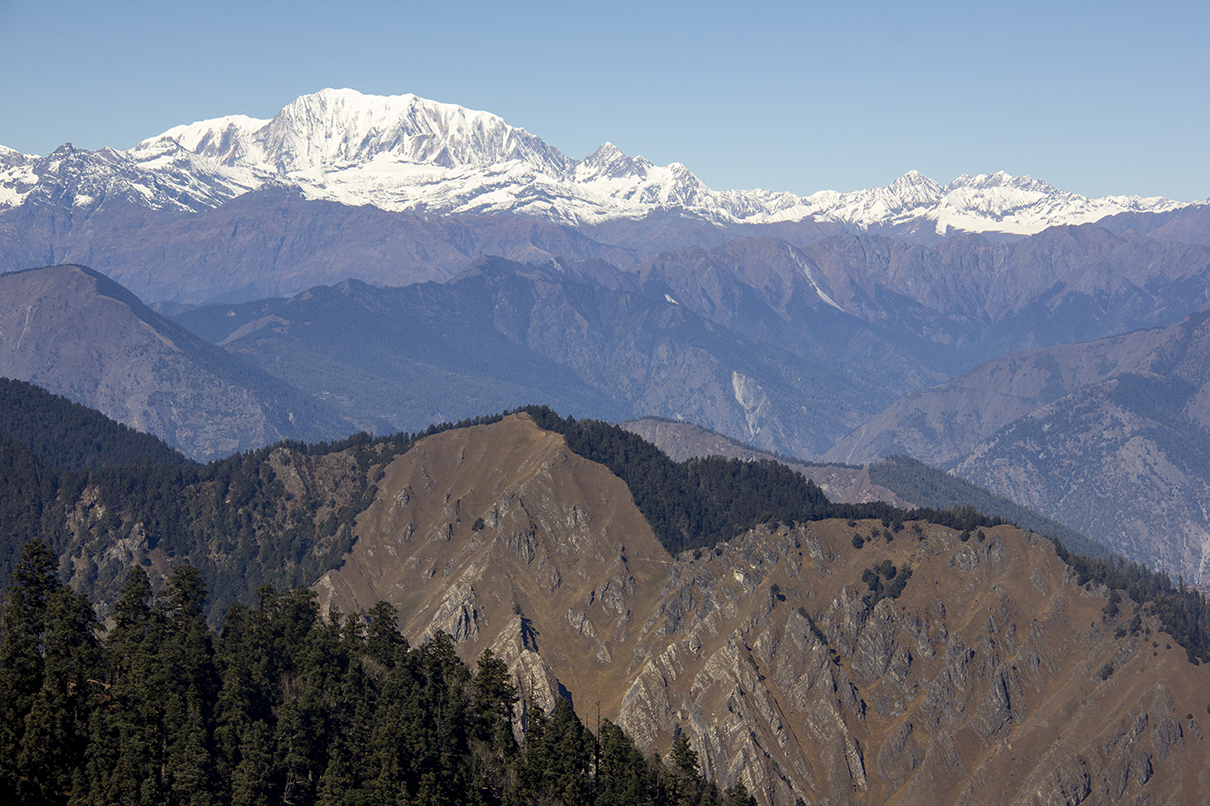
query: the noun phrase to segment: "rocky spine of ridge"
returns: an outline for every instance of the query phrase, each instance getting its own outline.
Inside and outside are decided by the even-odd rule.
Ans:
[[[323,606],[349,612],[384,598],[399,606],[404,634],[413,642],[442,629],[455,636],[462,657],[474,659],[487,647],[504,657],[524,695],[521,708],[550,707],[553,696],[569,696],[588,725],[600,714],[621,724],[640,746],[664,754],[678,728],[689,734],[706,773],[723,784],[739,779],[765,803],[904,803],[1157,803],[1198,801],[1208,752],[1200,725],[1210,718],[1210,679],[1205,668],[1193,666],[1146,610],[1131,633],[1129,600],[1111,617],[1106,589],[1078,585],[1049,542],[1005,525],[970,534],[914,521],[896,532],[880,523],[831,521],[761,527],[707,550],[670,557],[655,540],[619,479],[570,452],[559,436],[538,430],[524,414],[496,423],[432,436],[385,468],[375,502],[357,521],[357,542],[343,565],[315,585]]]

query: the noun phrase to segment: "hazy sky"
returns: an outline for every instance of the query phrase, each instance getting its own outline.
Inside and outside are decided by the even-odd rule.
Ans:
[[[1210,198],[1210,3],[1201,2],[792,2],[470,2],[229,2],[0,0],[0,144],[28,153],[46,154],[65,141],[81,148],[125,148],[178,124],[235,113],[268,119],[295,97],[326,87],[348,87],[370,94],[409,94],[494,112],[574,157],[584,157],[604,141],[659,164],[680,161],[714,189],[758,187],[804,193],[885,185],[912,168],[944,183],[963,173],[1024,173],[1084,195],[1160,195],[1187,201]]]

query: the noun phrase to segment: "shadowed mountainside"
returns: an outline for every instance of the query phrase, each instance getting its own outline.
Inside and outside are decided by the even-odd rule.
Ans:
[[[1202,580],[1210,562],[1210,523],[1205,514],[1210,503],[1210,481],[1205,474],[1210,450],[1210,394],[1210,312],[1205,309],[1177,324],[1094,342],[1015,354],[981,366],[951,381],[898,402],[839,442],[824,458],[834,461],[869,462],[890,454],[904,454],[954,470],[958,475],[1098,539],[1116,551],[1195,581]]]
[[[132,293],[95,271],[79,266],[58,266],[0,275],[0,293],[7,302],[0,312],[0,375],[30,382],[93,408],[130,427],[157,436],[192,457],[206,459],[256,447],[285,438],[316,441],[345,433],[351,427],[327,406],[235,358],[147,308]]]
[[[793,453],[816,456],[878,407],[878,398],[871,388],[833,361],[800,355],[743,337],[675,303],[628,291],[628,277],[603,262],[531,266],[485,257],[452,282],[379,289],[356,282],[316,288],[290,298],[195,309],[175,316],[177,322],[298,387],[327,399],[357,421],[387,421],[392,429],[418,429],[432,421],[451,420],[543,400],[575,415],[620,420],[641,413],[681,416],[768,447],[778,445]]]

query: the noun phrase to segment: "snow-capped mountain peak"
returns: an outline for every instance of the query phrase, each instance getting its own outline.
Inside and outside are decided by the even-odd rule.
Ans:
[[[253,134],[269,122],[240,115],[236,115],[172,128],[158,137],[148,139],[137,145],[136,149],[149,148],[168,140],[192,152],[208,158],[221,165],[232,167],[246,165],[253,158],[245,152],[246,144],[252,140]]]
[[[409,95],[371,96],[349,89],[326,89],[291,101],[269,121],[237,114],[175,127],[126,151],[76,151],[39,158],[0,148],[0,207],[16,206],[33,197],[84,206],[115,195],[154,209],[200,211],[267,184],[294,188],[308,197],[390,210],[432,213],[513,213],[574,224],[645,216],[656,210],[675,210],[721,224],[795,221],[810,217],[861,230],[919,232],[922,224],[942,235],[957,230],[1027,234],[1055,224],[1081,223],[1124,211],[1158,211],[1183,206],[1167,200],[1114,197],[1093,200],[1059,190],[1031,177],[999,173],[961,176],[944,186],[913,170],[888,185],[847,193],[824,191],[807,197],[759,190],[713,191],[680,162],[660,167],[641,157],[630,157],[608,141],[582,160],[571,159],[539,138],[493,114]]]
[[[908,208],[933,205],[940,199],[943,194],[942,188],[933,180],[914,170],[910,170],[896,180],[887,188],[893,196],[897,198],[904,208]]]
[[[575,174],[577,181],[584,182],[599,178],[615,179],[632,176],[637,177],[645,177],[654,166],[642,157],[629,157],[613,144],[607,141],[595,151],[577,164]]]
[[[385,159],[450,168],[483,168],[517,159],[558,177],[568,172],[572,161],[540,139],[492,114],[427,100],[410,94],[397,96],[368,96],[349,89],[327,89],[295,99],[268,122],[236,115],[175,128],[154,139],[171,138],[192,151],[227,166],[248,168],[279,175],[358,165]]]
[[[944,192],[948,193],[962,188],[985,189],[990,188],[1011,187],[1019,190],[1039,192],[1045,194],[1057,192],[1056,188],[1045,182],[1025,175],[1015,177],[1003,171],[999,171],[992,174],[981,174],[974,176],[963,174],[944,187]]]

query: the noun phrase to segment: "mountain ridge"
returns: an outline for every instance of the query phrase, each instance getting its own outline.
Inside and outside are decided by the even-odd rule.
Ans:
[[[126,425],[156,435],[194,458],[213,458],[285,438],[319,439],[333,436],[332,429],[348,427],[323,403],[305,396],[274,377],[257,370],[146,307],[135,295],[100,273],[81,266],[61,265],[0,275],[0,286],[7,304],[0,312],[0,374],[35,384],[93,408]]]
[[[410,96],[367,96],[352,90],[326,89],[294,100],[268,121],[236,115],[174,127],[125,151],[77,152],[64,146],[45,160],[12,152],[0,165],[0,205],[12,206],[76,183],[70,202],[81,207],[108,193],[119,192],[157,209],[200,211],[267,184],[295,187],[307,196],[354,205],[371,204],[385,210],[424,213],[517,213],[575,225],[641,218],[655,209],[673,209],[704,217],[716,225],[800,221],[834,222],[858,231],[881,231],[935,240],[957,231],[985,231],[1015,238],[1057,224],[1088,223],[1108,215],[1166,211],[1190,206],[1173,200],[1115,196],[1092,199],[1057,190],[1044,182],[1000,173],[961,176],[944,187],[912,170],[885,187],[845,193],[822,191],[806,196],[759,190],[712,191],[679,162],[659,167],[640,157],[628,157],[607,142],[582,160],[571,159],[539,138],[490,114]],[[64,175],[63,164],[69,156],[86,161]],[[172,195],[160,177],[171,177]]]
[[[321,604],[347,612],[383,595],[399,604],[404,634],[416,641],[441,629],[453,635],[463,658],[489,648],[505,661],[531,706],[548,710],[563,691],[589,719],[594,702],[642,748],[664,754],[678,730],[689,734],[705,774],[723,783],[739,780],[764,803],[787,804],[802,796],[839,803],[940,802],[1023,803],[1036,796],[1059,803],[1072,786],[1107,803],[1127,801],[1150,787],[1192,786],[1192,771],[1158,773],[1176,751],[1131,724],[1152,725],[1159,736],[1172,738],[1175,697],[1204,708],[1205,668],[1191,665],[1142,619],[1131,634],[1126,607],[1108,617],[1109,590],[1080,584],[1049,541],[1001,525],[970,533],[917,523],[888,538],[877,521],[828,521],[760,526],[710,549],[667,555],[636,520],[619,517],[628,503],[560,443],[518,415],[490,427],[447,433],[395,461],[383,477],[379,500],[358,522],[360,536],[347,563],[316,584]],[[1183,704],[1174,711],[1184,738],[1181,753],[1194,752],[1194,723],[1179,722]],[[895,593],[872,599],[880,575],[903,578]]]
[[[292,583],[316,577],[314,594],[298,588],[288,598],[338,635],[359,635],[364,613],[396,615],[407,641],[421,644],[443,631],[442,646],[472,661],[490,648],[523,696],[513,717],[522,728],[564,699],[588,724],[596,712],[623,727],[642,751],[664,755],[678,734],[688,734],[703,773],[721,785],[742,782],[764,805],[781,806],[801,797],[841,804],[971,802],[1012,805],[1069,800],[1115,804],[1194,797],[1208,753],[1198,717],[1210,696],[1209,668],[1189,661],[1210,653],[1205,602],[1156,575],[1068,556],[1047,540],[966,512],[905,514],[878,504],[842,517],[759,524],[712,544],[670,555],[635,503],[635,489],[523,412],[409,437],[357,438],[332,446],[281,445],[143,485],[126,469],[67,484],[59,504],[69,529],[50,523],[49,535],[78,587],[108,579],[108,595],[116,598],[123,568],[135,568],[158,587],[190,561],[234,609],[232,628],[274,596],[247,573],[282,572],[275,559],[293,560]],[[1162,631],[1183,606],[1186,650]],[[337,611],[355,614],[338,633]]]
[[[1196,582],[1203,582],[1210,567],[1210,525],[1205,516],[1210,490],[1204,469],[1210,452],[1210,412],[1207,407],[1210,306],[1166,327],[1143,330],[1090,342],[1015,353],[981,365],[945,383],[900,399],[837,443],[823,458],[832,461],[867,462],[898,452],[952,471],[991,491],[1008,496],[1085,534],[1095,535],[1115,550]]]

